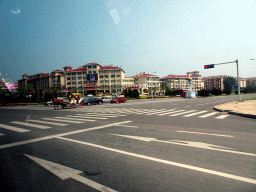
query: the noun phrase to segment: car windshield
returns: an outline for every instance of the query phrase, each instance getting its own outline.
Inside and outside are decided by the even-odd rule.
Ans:
[[[254,26],[256,15],[256,0],[0,0],[0,145],[1,177],[14,187],[3,191],[132,191],[180,191],[256,191],[256,102],[256,63],[256,26]]]

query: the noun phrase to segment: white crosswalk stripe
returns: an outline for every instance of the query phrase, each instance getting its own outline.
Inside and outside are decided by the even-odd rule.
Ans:
[[[67,115],[67,117],[73,117],[80,120],[80,119],[104,119],[104,120],[109,118],[103,118],[103,117],[94,117],[95,116],[87,117],[82,115],[76,115],[74,116],[74,115]],[[79,119],[79,118],[81,118]],[[95,120],[94,121],[95,121]]]
[[[85,121],[95,121],[97,120],[87,119],[82,119],[78,117],[79,118],[75,117],[71,118],[73,117],[55,117],[53,118],[63,119],[72,120]]]
[[[85,122],[73,121],[66,119],[60,119],[46,118],[41,118],[43,119],[53,121],[65,122],[69,123],[73,123],[80,124]]]
[[[41,123],[54,125],[61,126],[67,126],[68,124],[57,123],[53,122],[44,121],[36,120],[29,120],[27,121],[34,122]]]
[[[170,115],[168,116],[176,116],[188,113],[196,111],[197,110],[190,110],[192,111],[187,111],[183,112]]]
[[[200,118],[204,118],[220,113],[218,112],[214,112],[201,116],[198,117]]]
[[[35,124],[33,124],[26,122],[28,123],[25,122],[14,121],[10,122],[10,123],[22,125],[30,127],[42,129],[47,129],[52,127],[39,125]]]
[[[201,112],[193,113],[188,115],[182,116],[184,117],[188,117],[192,116],[203,113],[207,112],[207,110],[203,111],[199,111]]]
[[[229,116],[230,115],[223,115],[216,117],[216,119],[223,119]]]
[[[19,132],[27,132],[31,130],[29,130],[16,127],[3,124],[0,124],[0,128],[8,129],[9,130]]]

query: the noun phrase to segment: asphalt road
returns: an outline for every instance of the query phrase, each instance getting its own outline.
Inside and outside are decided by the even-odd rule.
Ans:
[[[53,110],[53,106],[32,106],[0,108],[0,134],[1,178],[6,184],[6,191],[128,191],[256,191],[256,143],[255,139],[256,133],[256,120],[248,118],[230,115],[226,113],[218,112],[212,109],[216,105],[237,100],[237,96],[218,97],[190,99],[178,98],[128,101],[127,103],[86,106],[82,108]],[[256,96],[256,94],[242,95],[242,99]]]

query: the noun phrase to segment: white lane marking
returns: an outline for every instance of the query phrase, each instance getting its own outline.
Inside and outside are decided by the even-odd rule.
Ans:
[[[191,111],[187,111],[175,114],[169,115],[170,116],[176,116],[188,113],[196,111],[197,110],[189,110]]]
[[[214,112],[201,116],[198,117],[200,118],[204,118],[220,113],[218,112]]]
[[[29,158],[37,163],[63,180],[70,178],[72,178],[93,188],[103,192],[118,192],[114,190],[98,183],[86,178],[79,175],[77,175],[83,173],[82,171],[78,170],[49,161],[32,156],[25,154],[23,155],[25,155]]]
[[[162,163],[188,169],[197,171],[210,174],[219,176],[227,178],[245,182],[253,184],[256,184],[256,180],[249,178],[239,176],[225,173],[208,169],[198,167],[184,164],[179,163],[170,161],[147,156],[129,152],[124,151],[112,148],[106,147],[99,145],[94,144],[80,141],[75,140],[61,137],[57,137],[57,138],[73,142],[79,143],[81,144],[90,146],[95,147],[106,150],[116,152],[118,153],[127,155],[144,159]]]
[[[69,117],[55,117],[53,118],[62,119],[74,120],[83,121],[97,121],[95,120],[89,119],[85,119],[74,117],[73,118]]]
[[[71,117],[79,119],[77,120],[84,119],[96,119],[94,118],[99,119],[107,119],[109,118],[96,117],[92,117],[94,116],[90,117],[83,116],[81,115],[82,116],[78,115],[67,115],[67,117]]]
[[[187,106],[183,108],[191,107],[192,106]]]
[[[12,126],[1,124],[0,123],[0,128],[2,128],[14,131],[19,132],[27,132],[31,130],[23,129]]]
[[[83,116],[94,117],[98,117],[102,118],[109,117],[118,117],[118,115],[114,115],[102,114],[90,114],[84,113],[86,114],[80,115],[78,116]]]
[[[67,126],[68,124],[57,123],[53,122],[44,121],[36,120],[30,120],[32,119],[28,120],[28,121],[40,123],[49,124],[60,126]]]
[[[42,118],[42,119],[54,121],[65,122],[71,123],[75,123],[79,124],[80,123],[85,123],[83,122],[75,121],[71,121],[67,119],[60,119],[46,118]]]
[[[138,128],[138,126],[129,126],[119,125],[115,125],[118,126],[127,127]]]
[[[28,123],[25,122],[14,121],[10,122],[10,123],[22,125],[36,128],[45,129],[52,128],[48,126],[36,125],[38,124],[33,124],[26,122]]]
[[[228,137],[232,137],[234,136],[228,135],[224,135],[216,134],[202,133],[197,132],[185,131],[179,131],[179,130],[176,132],[182,132],[187,133],[198,134],[211,135],[217,136]]]
[[[101,129],[113,126],[127,124],[125,123],[130,123],[133,121],[122,121],[117,123],[109,124],[101,126],[90,128],[79,130],[59,134],[47,136],[29,140],[18,142],[8,144],[0,145],[0,149],[2,149],[17,146],[36,142],[51,139],[60,136],[66,136],[74,134],[83,133],[81,132],[86,132],[94,130]],[[81,123],[83,123],[82,121]],[[29,129],[28,131],[30,131]]]
[[[158,113],[162,114],[160,113],[166,113],[174,110],[173,109],[169,110],[159,110],[159,111],[148,114],[145,115],[160,114]]]
[[[206,111],[202,111],[195,113],[193,113],[188,115],[182,116],[184,117],[188,117],[192,116],[203,113],[207,112],[209,110],[204,110]]]
[[[0,136],[2,136],[6,134],[0,133]]]
[[[174,110],[178,108],[174,108],[174,109],[169,110],[172,112],[170,112],[159,114],[156,115],[160,116],[165,115],[178,112],[181,110],[175,111]],[[184,111],[183,109],[182,111]]]
[[[122,137],[126,137],[128,138],[140,140],[149,142],[152,141],[165,143],[172,144],[181,145],[190,147],[194,147],[199,148],[212,150],[226,152],[232,153],[245,155],[252,156],[256,156],[256,154],[243,152],[236,151],[232,151],[231,148],[220,146],[215,145],[206,143],[190,141],[186,141],[174,140],[168,141],[162,140],[158,140],[155,138],[144,137],[138,136],[122,135],[116,134],[112,134],[110,135],[114,135]],[[235,150],[234,148],[233,150]]]
[[[230,115],[223,115],[216,117],[216,119],[223,119],[229,116]]]

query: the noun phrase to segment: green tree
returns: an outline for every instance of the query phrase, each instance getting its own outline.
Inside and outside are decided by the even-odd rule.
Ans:
[[[236,81],[233,77],[227,76],[229,77],[224,77],[223,83],[224,85],[224,89],[230,90],[228,89],[232,90],[232,86],[236,83]]]

